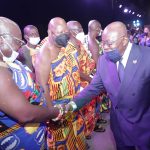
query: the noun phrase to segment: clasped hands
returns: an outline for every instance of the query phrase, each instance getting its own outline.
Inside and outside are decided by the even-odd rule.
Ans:
[[[72,103],[67,103],[69,104],[56,104],[53,106],[59,109],[59,113],[57,117],[53,119],[51,120],[55,122],[58,121],[62,121],[70,117],[72,113],[74,110],[71,104]]]

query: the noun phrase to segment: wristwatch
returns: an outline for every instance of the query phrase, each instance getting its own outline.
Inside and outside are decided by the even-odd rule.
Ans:
[[[73,112],[74,111],[77,109],[77,106],[75,102],[74,101],[70,101],[68,104],[72,106],[72,110],[69,110]]]
[[[52,121],[56,122],[57,121],[61,119],[64,113],[64,110],[61,104],[58,104],[54,105],[54,107],[59,109],[59,113],[57,117],[52,119]]]

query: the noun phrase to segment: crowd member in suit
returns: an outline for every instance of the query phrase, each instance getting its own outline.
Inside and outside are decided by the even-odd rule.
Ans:
[[[0,85],[0,149],[7,149],[11,150],[16,149],[31,149],[36,150],[43,149],[47,146],[45,145],[46,141],[45,137],[46,131],[46,121],[51,119],[57,120],[60,116],[59,109],[55,108],[51,105],[50,101],[46,101],[46,100],[43,96],[43,91],[39,85],[35,84],[32,78],[31,74],[31,70],[20,62],[16,60],[18,53],[16,52],[19,48],[24,43],[22,40],[21,31],[19,27],[16,23],[9,19],[4,17],[0,17],[0,76],[1,80]]]
[[[26,27],[25,25],[24,32],[24,37],[26,41],[26,44],[21,47],[18,52],[19,52],[19,55],[18,60],[21,61],[21,62],[29,67],[34,74],[34,69],[33,60],[38,51],[36,48],[37,44],[40,42],[40,38],[39,33],[37,27],[36,27],[32,25],[27,25]]]
[[[150,54],[150,48],[136,45],[130,43],[128,38],[126,26],[121,22],[113,22],[106,27],[103,32],[102,36],[102,40],[104,55],[99,59],[96,73],[90,84],[80,93],[73,99],[75,101],[67,105],[69,110],[74,110],[79,109],[87,103],[101,91],[105,89],[108,93],[112,102],[112,105],[110,113],[110,125],[114,135],[116,143],[117,150],[135,150],[135,146],[140,150],[149,150],[150,148],[150,100],[149,88],[150,90],[150,66],[149,68],[150,60],[149,58]]]

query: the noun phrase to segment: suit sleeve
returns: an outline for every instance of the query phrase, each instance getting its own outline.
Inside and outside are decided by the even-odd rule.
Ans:
[[[80,109],[81,108],[88,103],[94,98],[100,94],[101,92],[105,90],[100,74],[100,59],[99,59],[96,71],[96,73],[93,78],[90,84],[82,91],[77,95],[75,96],[73,100],[76,104],[77,105],[77,109]]]

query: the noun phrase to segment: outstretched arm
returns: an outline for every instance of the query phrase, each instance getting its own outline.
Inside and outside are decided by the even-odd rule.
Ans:
[[[49,92],[48,80],[49,80],[50,69],[51,65],[50,66],[51,62],[51,59],[49,58],[51,58],[49,49],[46,49],[43,47],[42,46],[39,52],[36,57],[35,64],[35,68],[36,80],[40,85],[43,89],[44,91],[44,95],[47,101],[49,107],[50,105],[51,107],[51,104]]]
[[[59,110],[56,108],[51,107],[51,109],[49,108],[43,108],[45,107],[30,104],[28,100],[25,97],[20,89],[16,86],[16,84],[12,78],[12,74],[10,72],[7,68],[0,67],[0,89],[0,110],[4,113],[8,115],[22,123],[35,122],[42,122],[47,120],[48,119],[52,119],[58,116]]]
[[[100,93],[101,92],[105,90],[100,74],[100,58],[97,66],[97,69],[96,73],[93,78],[90,84],[82,91],[76,96],[75,96],[73,100],[77,106],[77,109],[79,109],[88,103],[95,97],[99,95]]]

